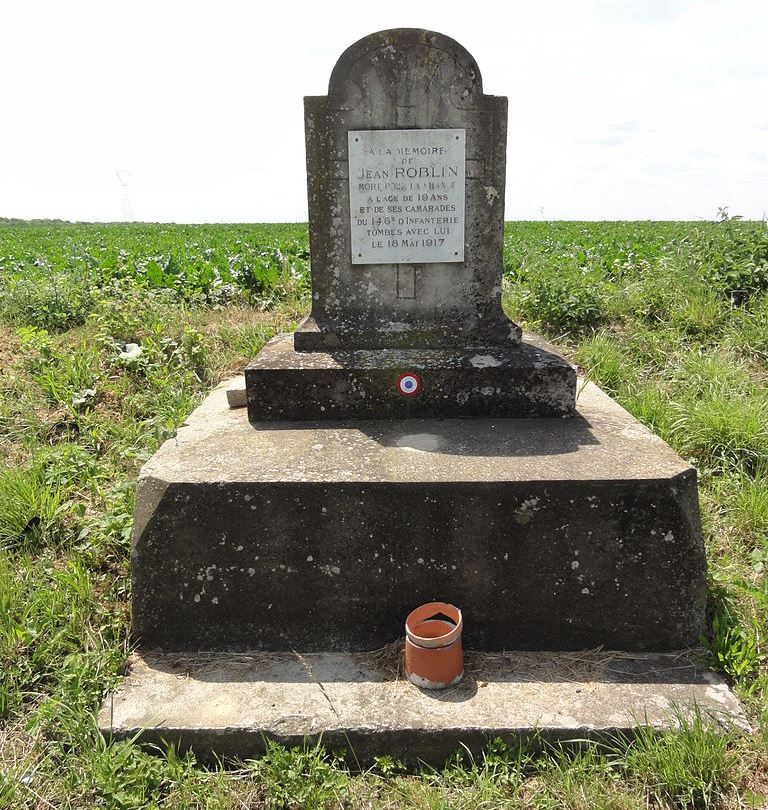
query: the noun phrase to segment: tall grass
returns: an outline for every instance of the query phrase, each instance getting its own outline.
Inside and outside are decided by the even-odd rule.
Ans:
[[[64,505],[58,485],[47,483],[40,469],[0,469],[0,551],[14,550],[36,546],[44,541],[54,545],[61,537],[63,532],[63,519]]]

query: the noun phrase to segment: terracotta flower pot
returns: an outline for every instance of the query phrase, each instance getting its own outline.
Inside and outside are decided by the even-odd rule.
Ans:
[[[453,605],[441,602],[432,602],[418,607],[408,615],[406,620],[405,669],[408,679],[417,686],[427,689],[442,689],[459,682],[463,676],[463,654],[461,638],[463,623],[461,611]]]

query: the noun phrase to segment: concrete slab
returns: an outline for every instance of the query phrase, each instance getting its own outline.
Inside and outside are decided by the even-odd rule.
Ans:
[[[695,645],[704,627],[705,567],[694,470],[598,388],[587,384],[580,392],[577,415],[570,419],[405,420],[249,423],[244,409],[228,409],[225,388],[216,390],[143,468],[137,488],[133,554],[133,640],[143,648],[348,651],[378,648],[401,636],[404,618],[417,604],[446,600],[464,610],[466,646],[481,649],[582,649],[669,650]]]
[[[466,677],[460,685],[438,692],[421,691],[402,677],[400,645],[391,645],[379,652],[350,654],[240,653],[154,654],[133,658],[128,676],[105,703],[98,720],[103,734],[124,740],[141,734],[141,741],[192,748],[199,756],[250,757],[262,752],[266,738],[291,746],[321,739],[328,749],[347,748],[349,759],[365,767],[375,755],[390,754],[412,764],[418,760],[438,765],[462,745],[476,754],[494,736],[507,740],[563,740],[606,739],[631,732],[640,724],[663,730],[675,726],[676,714],[689,715],[695,707],[724,727],[749,728],[741,706],[719,675],[698,667],[686,654],[633,654],[599,651],[572,653],[466,653]]]
[[[249,423],[243,409],[228,409],[227,391],[238,384],[231,379],[217,387],[141,470],[140,480],[160,476],[169,483],[245,482],[324,483],[339,481],[367,483],[382,482],[494,482],[503,481],[654,480],[692,472],[691,466],[593,383],[579,381],[576,415],[573,419],[441,419],[265,422]]]

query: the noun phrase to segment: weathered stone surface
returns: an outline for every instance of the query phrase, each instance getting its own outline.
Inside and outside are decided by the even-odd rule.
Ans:
[[[292,335],[280,335],[268,343],[245,371],[249,419],[295,419],[454,417],[570,417],[575,411],[576,369],[548,345],[531,335],[518,346],[474,350],[442,349],[404,350],[400,349],[312,352],[295,352]],[[405,396],[399,392],[397,382],[403,373],[417,373],[422,389],[414,396]]]
[[[503,420],[392,420],[310,423],[278,422],[249,423],[243,410],[228,410],[224,389],[217,390],[143,468],[137,490],[133,556],[133,635],[142,648],[259,648],[268,650],[341,651],[377,648],[401,636],[404,617],[416,604],[439,599],[459,605],[464,613],[466,646],[482,649],[574,649],[601,646],[631,650],[667,650],[695,643],[704,625],[705,563],[699,520],[695,471],[595,386],[587,384],[580,393],[577,415],[571,419]]]
[[[458,42],[435,32],[413,29],[396,29],[373,34],[352,45],[339,59],[330,78],[328,96],[305,98],[308,193],[313,295],[311,315],[296,329],[296,350],[376,348],[432,348],[513,345],[520,341],[520,329],[503,314],[500,302],[505,181],[507,98],[484,95],[480,72],[474,59]],[[349,131],[447,130],[465,130],[464,261],[457,263],[437,261],[393,264],[352,264],[350,225]],[[370,210],[362,215],[375,218],[378,229],[410,228],[397,222],[399,217],[423,218],[432,216],[414,207],[449,202],[454,190],[440,188],[441,179],[425,180],[420,188],[404,188],[403,183],[421,183],[419,179],[398,180],[373,178]],[[424,194],[429,200],[403,199]],[[412,165],[403,154],[403,165],[411,169]]]
[[[689,715],[695,703],[699,712],[726,727],[749,728],[740,705],[721,678],[680,655],[631,655],[614,652],[466,654],[466,674],[463,683],[440,692],[424,692],[411,684],[400,675],[400,650],[394,647],[371,654],[211,653],[134,656],[128,676],[104,705],[98,723],[105,736],[194,749],[198,756],[250,757],[262,752],[267,738],[291,746],[319,740],[330,749],[345,748],[351,764],[366,767],[376,756],[387,752],[412,765],[419,761],[438,765],[462,746],[477,755],[490,738],[500,737],[510,743],[517,741],[611,739],[618,734],[631,734],[639,723],[663,730],[674,726],[676,715]]]

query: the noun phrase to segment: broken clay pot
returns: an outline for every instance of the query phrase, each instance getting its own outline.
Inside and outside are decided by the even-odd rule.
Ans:
[[[408,679],[417,686],[427,689],[442,689],[459,682],[463,676],[463,654],[461,638],[463,623],[461,611],[451,604],[440,602],[432,602],[420,606],[409,614],[406,620],[405,669]]]

